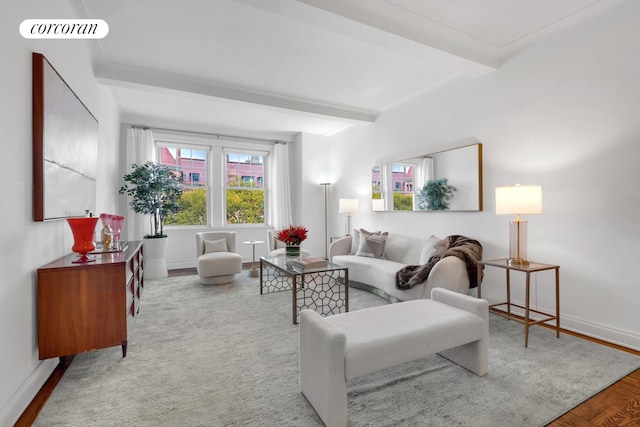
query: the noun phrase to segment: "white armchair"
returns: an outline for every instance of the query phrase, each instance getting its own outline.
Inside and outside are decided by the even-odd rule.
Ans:
[[[232,282],[235,278],[235,274],[239,274],[242,270],[242,258],[239,254],[235,253],[236,247],[236,232],[217,232],[204,232],[196,233],[197,255],[197,271],[200,278],[200,282],[204,284],[222,284]]]

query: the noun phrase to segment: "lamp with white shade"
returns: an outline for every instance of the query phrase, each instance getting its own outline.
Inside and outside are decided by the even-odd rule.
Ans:
[[[351,235],[351,218],[352,214],[358,212],[358,200],[350,198],[340,198],[339,201],[339,213],[347,213],[347,230],[346,235]]]
[[[529,265],[527,258],[527,221],[521,219],[520,215],[531,214],[542,214],[542,191],[540,186],[533,186],[513,185],[509,186],[497,187],[495,191],[496,211],[496,215],[511,214],[516,214],[516,219],[510,221],[509,236],[509,264],[524,266]]]

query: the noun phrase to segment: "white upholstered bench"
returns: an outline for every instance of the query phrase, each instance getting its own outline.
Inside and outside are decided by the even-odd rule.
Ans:
[[[438,353],[442,356],[481,376],[488,372],[488,301],[440,288],[434,288],[431,293],[431,300],[421,299],[380,306],[326,317],[322,317],[313,310],[302,310],[300,314],[299,369],[301,391],[328,427],[347,426],[347,381],[363,375]]]

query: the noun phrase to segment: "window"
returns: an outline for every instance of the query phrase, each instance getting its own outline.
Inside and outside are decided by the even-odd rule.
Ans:
[[[225,201],[226,211],[226,224],[265,224],[265,214],[264,167],[266,154],[225,150],[225,163],[226,179],[225,183],[226,195]]]
[[[158,162],[178,172],[183,180],[183,195],[180,201],[181,211],[168,218],[164,225],[170,228],[184,226],[209,226],[213,227],[238,226],[257,224],[262,225],[266,223],[265,212],[267,187],[270,181],[265,171],[273,145],[260,142],[224,139],[176,132],[154,132]]]
[[[180,200],[181,211],[167,218],[165,224],[169,226],[180,225],[202,225],[207,224],[207,149],[182,146],[159,145],[160,163],[169,167],[178,172],[183,178],[183,194]]]

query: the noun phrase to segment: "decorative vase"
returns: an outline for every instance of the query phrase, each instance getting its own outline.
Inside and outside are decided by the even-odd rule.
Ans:
[[[82,256],[72,263],[83,263],[96,261],[93,259],[88,257],[87,253],[95,250],[94,237],[94,233],[98,218],[96,217],[82,217],[78,218],[66,218],[73,234],[74,239],[74,243],[72,247],[73,252],[79,253]]]
[[[120,241],[120,237],[123,223],[126,217],[112,214],[101,213],[100,218],[103,224],[103,227],[107,225],[111,228],[112,236],[112,240],[111,244],[109,248],[102,248],[107,249],[122,250]]]
[[[300,245],[286,245],[285,249],[285,253],[287,257],[299,257],[300,255]]]

